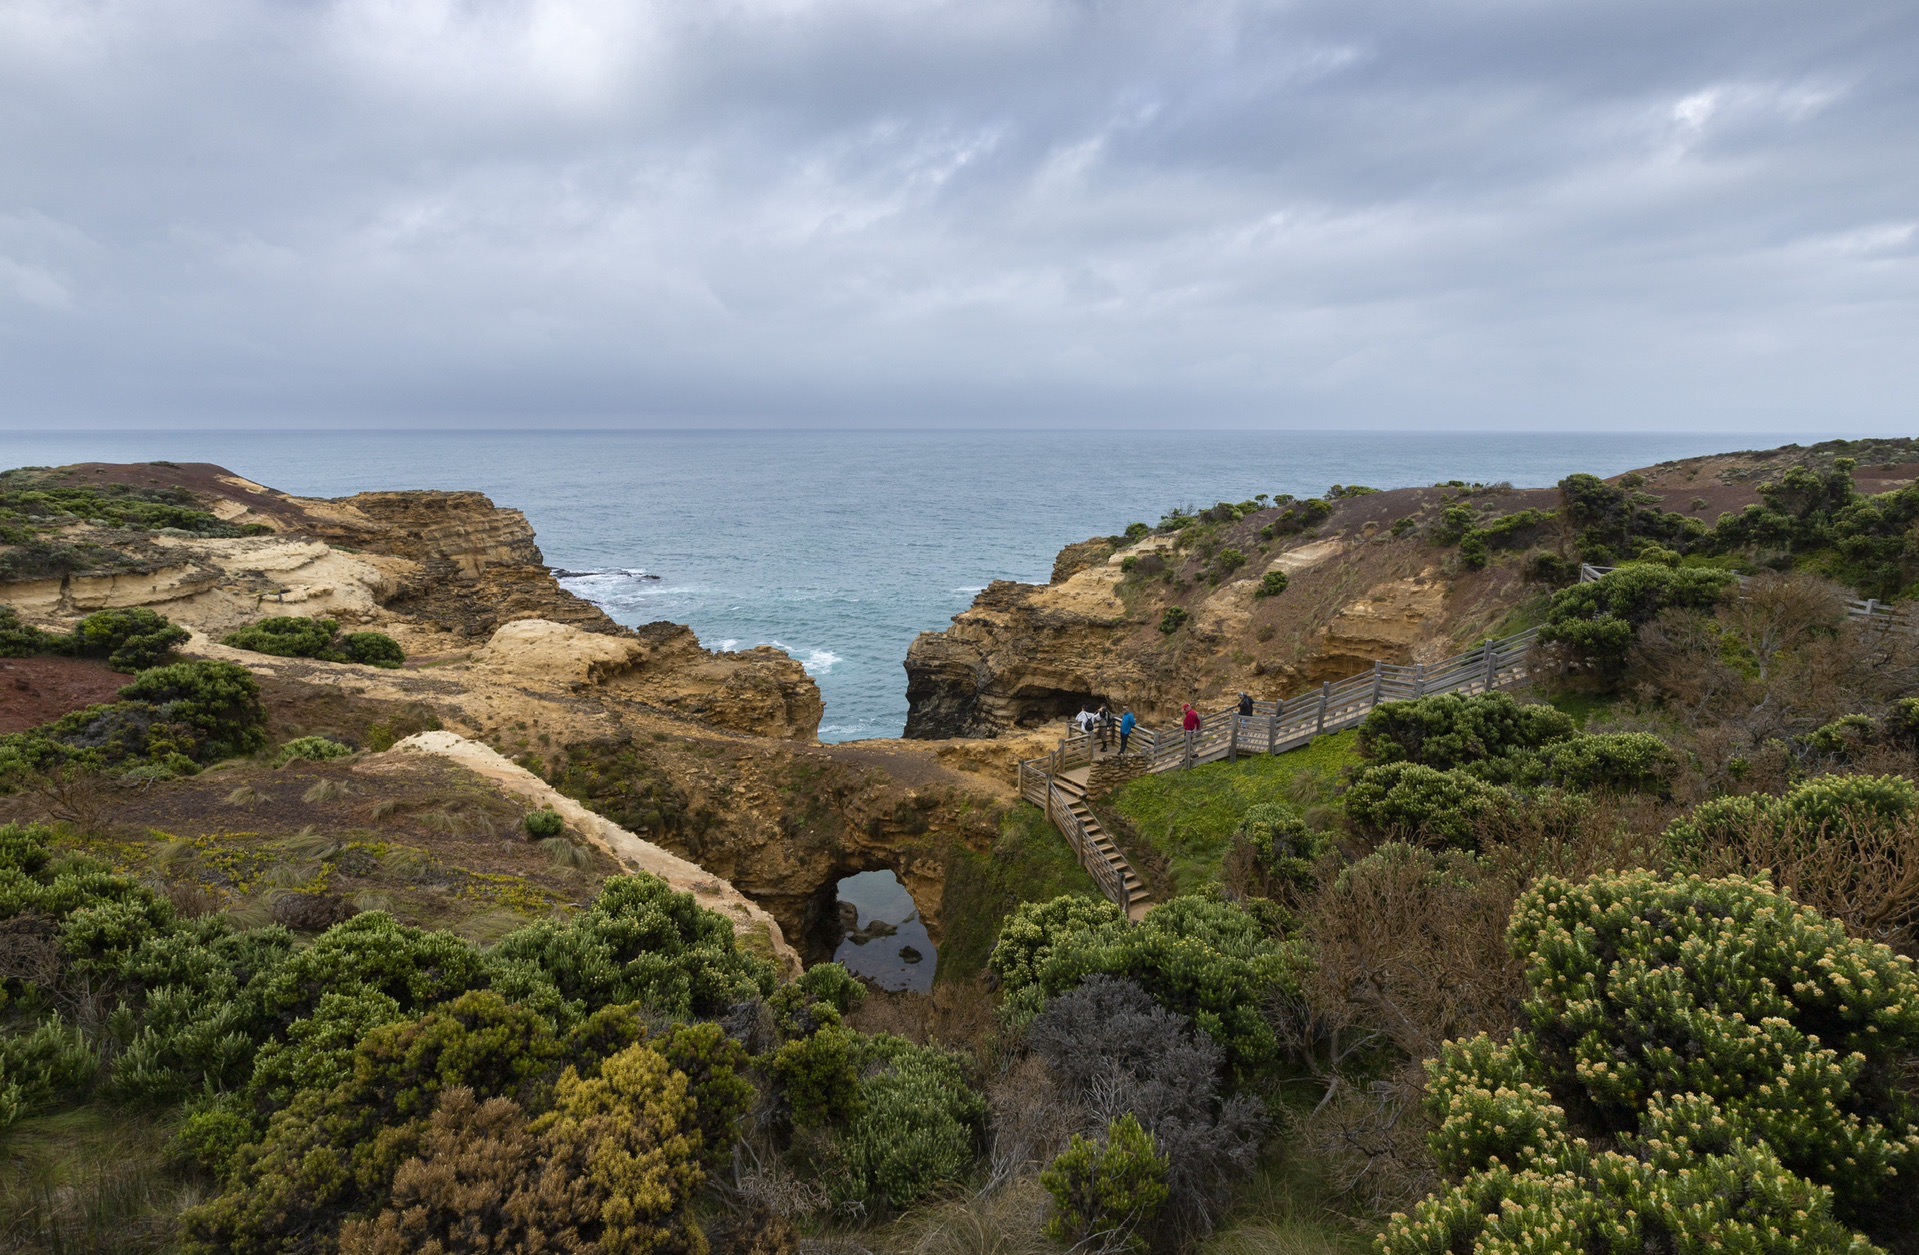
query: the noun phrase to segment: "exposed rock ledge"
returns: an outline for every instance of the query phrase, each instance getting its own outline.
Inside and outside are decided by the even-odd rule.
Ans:
[[[609,854],[626,870],[656,875],[676,891],[691,894],[700,905],[729,919],[748,949],[770,954],[788,977],[799,975],[800,957],[788,943],[778,922],[729,883],[691,862],[642,839],[569,798],[527,770],[507,760],[488,746],[446,731],[418,733],[398,743],[391,752],[429,754],[444,757],[510,792],[561,814],[569,826]]]

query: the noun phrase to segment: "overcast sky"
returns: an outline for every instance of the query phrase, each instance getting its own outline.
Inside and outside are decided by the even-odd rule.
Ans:
[[[0,426],[437,424],[1378,426],[1902,432],[1919,429],[1919,3],[1909,0],[643,0],[0,0]]]

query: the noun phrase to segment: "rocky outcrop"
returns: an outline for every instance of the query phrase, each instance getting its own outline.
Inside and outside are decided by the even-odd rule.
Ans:
[[[474,668],[526,688],[570,692],[593,690],[604,700],[639,703],[717,728],[743,733],[810,740],[815,736],[824,708],[816,685],[797,662],[778,649],[765,648],[721,654],[703,649],[691,629],[664,621],[615,635],[597,634],[575,626],[529,618],[502,625],[473,660]]]
[[[1131,707],[1148,726],[1168,721],[1189,701],[1223,707],[1241,690],[1263,699],[1291,696],[1312,683],[1353,673],[1376,661],[1403,662],[1439,656],[1488,627],[1529,592],[1522,573],[1506,568],[1470,572],[1423,533],[1448,499],[1444,489],[1369,494],[1337,502],[1322,523],[1303,532],[1287,528],[1280,509],[1251,510],[1125,543],[1104,538],[1064,550],[1047,585],[993,583],[944,631],[921,634],[908,651],[908,738],[997,737],[1050,724],[1087,706]],[[1507,492],[1505,509],[1522,509],[1556,494]],[[1271,596],[1262,581],[1270,571],[1286,575],[1285,591]]]

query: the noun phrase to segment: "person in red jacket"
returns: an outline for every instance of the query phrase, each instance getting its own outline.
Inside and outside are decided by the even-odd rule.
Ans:
[[[1187,752],[1189,756],[1193,753],[1197,733],[1201,726],[1202,718],[1191,702],[1185,704],[1182,724],[1185,735]]]

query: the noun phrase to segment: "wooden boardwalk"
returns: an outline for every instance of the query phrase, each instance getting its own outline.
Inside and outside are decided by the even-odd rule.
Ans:
[[[1188,736],[1182,729],[1134,731],[1132,754],[1145,755],[1149,774],[1183,769],[1251,754],[1279,754],[1305,747],[1317,739],[1358,725],[1380,704],[1446,693],[1471,694],[1491,692],[1523,682],[1530,676],[1537,628],[1492,641],[1432,665],[1375,664],[1373,668],[1310,693],[1275,702],[1256,702],[1250,716],[1231,709],[1203,715],[1200,728]],[[1021,796],[1043,808],[1102,890],[1136,921],[1153,905],[1142,881],[1092,813],[1086,798],[1087,784],[1096,754],[1093,737],[1073,734],[1051,754],[1020,763]]]

